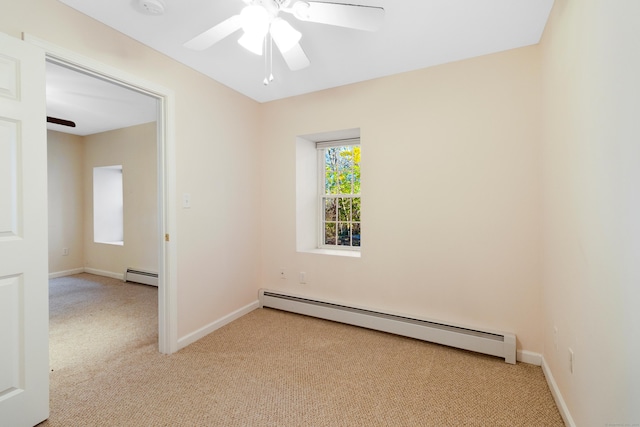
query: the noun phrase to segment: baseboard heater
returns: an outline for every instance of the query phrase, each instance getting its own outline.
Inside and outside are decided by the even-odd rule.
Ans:
[[[456,325],[447,324],[437,321],[420,319],[396,314],[391,314],[373,310],[353,307],[262,289],[259,293],[259,299],[260,307],[272,308],[310,316],[394,334],[490,355],[504,358],[506,363],[516,364],[516,338],[515,334],[492,331],[483,331]]]
[[[124,282],[132,282],[150,285],[158,287],[158,273],[140,270],[131,268],[127,268],[124,275]]]

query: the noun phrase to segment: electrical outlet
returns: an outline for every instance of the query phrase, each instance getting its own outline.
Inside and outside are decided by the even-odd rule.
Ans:
[[[286,278],[285,270],[281,268],[279,271],[280,279],[285,280]]]
[[[68,256],[69,254],[69,248],[63,248],[63,254],[61,255],[65,256]]]
[[[568,349],[569,353],[569,365],[570,373],[572,373],[573,375],[574,370],[575,358],[574,351],[570,348]]]
[[[554,346],[556,353],[558,350],[558,330],[557,326],[554,326],[553,331],[553,338]]]

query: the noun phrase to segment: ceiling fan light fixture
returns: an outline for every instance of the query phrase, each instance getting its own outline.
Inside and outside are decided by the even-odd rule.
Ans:
[[[294,46],[298,44],[301,38],[301,33],[295,29],[285,20],[281,18],[276,18],[271,22],[270,33],[281,52],[287,52],[293,48]]]
[[[264,35],[255,34],[249,33],[244,33],[238,41],[240,45],[249,51],[257,55],[261,56],[263,52]]]
[[[265,36],[269,28],[271,17],[264,7],[257,5],[249,5],[242,9],[240,14],[241,18],[241,25],[245,34],[250,33],[258,35]]]
[[[264,40],[265,36],[269,30],[271,17],[264,7],[257,5],[249,5],[242,9],[240,15],[242,28],[244,33],[238,41],[239,44],[249,51],[258,55],[262,55]]]

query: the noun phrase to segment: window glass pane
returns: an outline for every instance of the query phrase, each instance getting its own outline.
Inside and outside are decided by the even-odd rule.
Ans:
[[[352,199],[352,221],[360,221],[361,201],[360,197],[357,197]]]
[[[352,246],[357,247],[361,246],[360,245],[360,236],[361,232],[360,231],[361,227],[360,223],[353,223],[352,226]]]
[[[339,194],[338,177],[338,162],[339,158],[338,147],[332,147],[325,150],[325,190],[326,194]]]
[[[360,194],[360,160],[361,154],[360,146],[343,146],[341,147],[331,147],[324,150],[325,160],[325,194]]]
[[[329,245],[335,245],[336,243],[336,223],[325,223],[324,228],[324,244]]]
[[[338,190],[337,181],[337,177],[334,171],[328,170],[326,171],[325,182],[325,194],[337,194]]]
[[[349,223],[338,223],[338,243],[336,244],[343,246],[351,246],[350,225]]]
[[[352,169],[352,159],[350,147],[346,146],[344,147],[339,147],[338,168],[338,176],[339,182],[338,182],[340,194],[352,194],[352,181],[351,177]]]
[[[324,218],[322,218],[326,221],[336,221],[336,199],[334,198],[324,198]]]
[[[351,221],[351,199],[347,198],[338,198],[338,221]]]
[[[324,178],[324,194],[320,196],[320,203],[322,223],[321,237],[322,245],[360,248],[361,237],[360,232],[361,200],[359,196],[361,183],[360,170],[361,149],[359,145],[353,146],[342,146],[328,147],[321,151],[324,158],[324,171],[321,171],[321,179]]]
[[[353,152],[353,194],[360,194],[360,181],[361,183],[360,174],[360,169],[361,147],[359,146],[352,146]]]

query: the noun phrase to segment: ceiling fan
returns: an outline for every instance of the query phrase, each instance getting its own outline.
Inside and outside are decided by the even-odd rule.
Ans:
[[[293,71],[308,67],[311,63],[299,43],[302,34],[281,16],[287,14],[301,21],[311,22],[368,31],[375,31],[381,26],[384,16],[384,9],[380,7],[366,6],[342,3],[332,3],[320,1],[294,0],[242,0],[246,5],[239,14],[230,17],[185,43],[185,47],[195,50],[205,50],[242,28],[243,33],[238,41],[241,46],[258,55],[265,53],[265,64],[270,53],[271,41],[275,43],[288,67]],[[265,76],[265,85],[274,78],[271,74],[268,80]]]
[[[65,126],[72,127],[76,127],[76,123],[72,121],[49,116],[47,116],[46,119],[47,123],[50,123]]]

